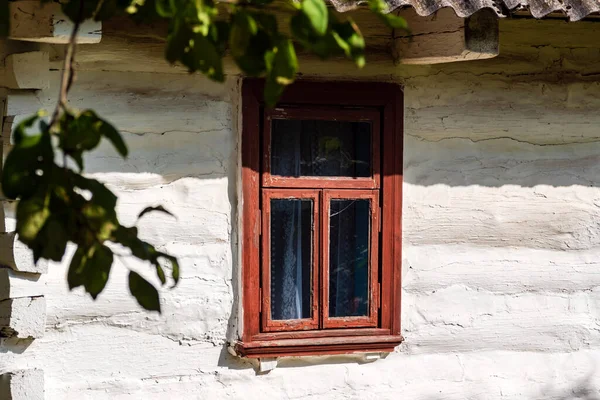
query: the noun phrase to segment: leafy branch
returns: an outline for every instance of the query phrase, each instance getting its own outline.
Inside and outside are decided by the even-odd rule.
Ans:
[[[120,223],[116,212],[117,196],[101,182],[84,176],[84,155],[94,150],[103,138],[109,141],[123,158],[127,157],[128,149],[118,130],[91,110],[76,110],[68,106],[68,95],[75,78],[76,42],[81,23],[87,19],[102,21],[119,14],[129,15],[135,21],[161,18],[169,22],[165,57],[168,62],[182,64],[191,72],[199,71],[214,81],[221,82],[225,80],[223,61],[227,50],[244,75],[265,77],[265,104],[274,106],[286,87],[295,80],[298,69],[298,60],[296,50],[298,46],[324,59],[342,54],[361,68],[365,65],[365,41],[358,27],[350,17],[340,21],[323,0],[301,0],[274,4],[272,0],[248,0],[225,4],[225,11],[213,0],[65,0],[61,2],[63,12],[75,23],[66,50],[57,105],[49,121],[39,112],[19,124],[13,133],[14,145],[5,161],[1,182],[4,195],[17,201],[17,237],[33,251],[35,262],[42,258],[58,262],[62,260],[69,243],[77,247],[70,263],[67,279],[70,289],[81,286],[95,299],[103,290],[108,280],[114,259],[114,248],[120,246],[130,250],[131,255],[149,263],[163,286],[167,281],[165,270],[169,270],[174,287],[180,279],[179,263],[175,257],[159,250],[139,238],[137,227],[125,227]],[[129,290],[143,308],[161,312],[157,288],[134,271],[129,271]],[[392,28],[406,29],[405,20],[387,13],[384,0],[369,0],[370,9]],[[280,32],[275,14],[278,10],[287,13],[290,35]],[[144,208],[138,219],[150,212],[170,213],[161,206]],[[6,33],[9,12],[0,11],[0,28]],[[55,162],[62,158],[62,166]]]

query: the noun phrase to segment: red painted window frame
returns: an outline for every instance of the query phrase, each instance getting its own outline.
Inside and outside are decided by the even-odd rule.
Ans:
[[[335,107],[324,107],[303,107],[299,109],[289,108],[280,108],[268,109],[264,111],[263,137],[263,162],[264,170],[261,175],[263,187],[328,188],[348,188],[355,189],[359,188],[372,189],[380,187],[380,112],[375,109],[342,109]],[[272,175],[270,167],[271,125],[272,119],[289,119],[302,118],[307,119],[307,113],[311,120],[334,120],[370,122],[372,126],[372,177],[360,177],[356,178],[344,177],[284,177]]]
[[[323,329],[340,328],[377,328],[378,322],[379,295],[378,262],[379,248],[378,244],[379,234],[379,190],[324,189],[322,193],[322,201],[323,207],[321,229],[321,268],[322,296],[321,301],[323,320],[322,325]],[[330,264],[329,255],[330,207],[332,199],[367,199],[371,201],[370,211],[371,219],[370,223],[369,264],[369,315],[358,317],[329,317],[329,274]]]
[[[271,262],[270,251],[271,237],[270,216],[270,199],[309,199],[313,201],[313,227],[319,224],[320,218],[320,189],[283,189],[263,188],[262,193],[262,228],[262,267],[261,271],[262,279],[262,303],[261,307],[262,325],[262,331],[267,332],[302,330],[314,330],[319,328],[319,299],[318,295],[319,279],[319,253],[320,239],[318,230],[313,228],[312,252],[311,256],[312,264],[312,281],[311,318],[307,319],[285,320],[271,320],[271,299],[269,295],[271,288],[270,266]]]
[[[381,262],[379,283],[381,287],[377,323],[375,327],[329,329],[301,331],[266,331],[262,329],[261,310],[265,306],[261,301],[261,233],[262,226],[261,209],[261,181],[262,148],[261,137],[269,111],[265,112],[263,101],[263,80],[248,79],[242,83],[242,137],[241,141],[242,157],[242,289],[243,327],[242,336],[236,344],[237,353],[247,357],[266,357],[353,353],[358,352],[391,352],[403,339],[400,333],[401,277],[401,237],[403,128],[403,94],[400,86],[391,83],[357,82],[324,83],[316,82],[297,82],[287,88],[279,103],[287,109],[301,107],[326,110],[335,107],[358,111],[378,110],[381,135],[381,163],[380,177],[382,221],[380,251]],[[357,187],[349,185],[348,189]]]

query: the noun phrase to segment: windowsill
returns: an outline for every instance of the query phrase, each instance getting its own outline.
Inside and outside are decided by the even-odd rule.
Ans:
[[[238,354],[243,357],[253,358],[270,357],[328,355],[346,354],[366,352],[391,352],[405,339],[400,335],[383,335],[379,336],[362,336],[289,339],[248,342],[236,342],[235,349]]]

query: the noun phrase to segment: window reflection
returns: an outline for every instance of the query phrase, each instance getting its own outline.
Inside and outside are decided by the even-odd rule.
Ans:
[[[370,225],[370,199],[333,199],[330,204],[329,270],[329,317],[364,316],[368,315],[369,299],[369,259]]]
[[[371,122],[363,122],[331,121],[317,120],[294,120],[274,119],[272,123],[271,144],[271,174],[290,177],[309,176],[371,177]]]

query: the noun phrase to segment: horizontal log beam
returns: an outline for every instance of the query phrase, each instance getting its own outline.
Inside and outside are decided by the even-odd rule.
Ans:
[[[23,400],[44,400],[44,371],[40,369],[27,369],[8,372],[0,375],[0,399]]]
[[[427,17],[421,17],[412,9],[400,11],[399,15],[405,18],[411,31],[409,33],[397,30],[395,34],[395,52],[394,56],[397,62],[404,64],[433,64],[484,59],[496,57],[499,53],[499,26],[498,19],[493,11],[484,9],[467,18],[458,18],[452,9],[445,8]]]
[[[49,87],[49,52],[35,51],[33,52],[28,52],[12,54],[8,55],[5,60],[5,67],[2,74],[2,86],[11,89],[45,89]]]
[[[67,44],[70,37],[73,25],[66,16],[62,13],[60,4],[52,2],[41,5],[40,0],[21,0],[14,2],[10,2],[10,29],[9,38],[15,40],[57,44]],[[90,44],[99,43],[101,39],[101,23],[90,20],[86,20],[81,25],[79,33],[77,38],[77,42],[83,44]]]
[[[12,298],[41,296],[42,294],[43,296],[44,284],[39,282],[40,274],[25,273],[14,271],[11,269],[4,267],[0,267],[0,300],[4,300]]]
[[[19,272],[40,273],[46,273],[48,269],[48,263],[46,260],[42,259],[35,263],[33,259],[33,254],[29,248],[18,240],[15,232],[5,232],[0,234],[0,265],[7,267]]]
[[[46,320],[46,305],[45,298],[41,296],[39,297],[26,297],[4,300],[0,300],[0,337],[5,338],[10,338],[33,339],[42,337],[44,333]]]

